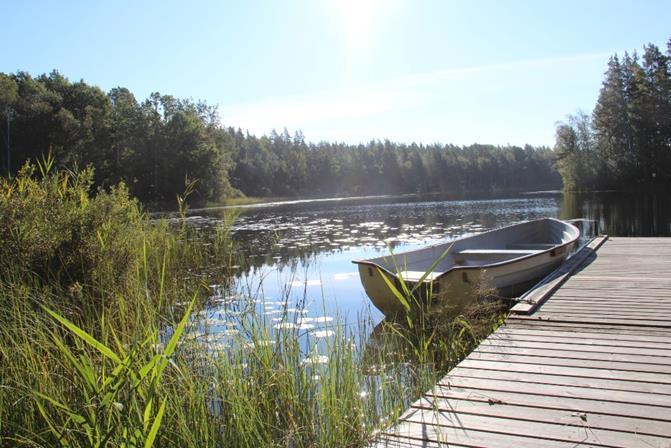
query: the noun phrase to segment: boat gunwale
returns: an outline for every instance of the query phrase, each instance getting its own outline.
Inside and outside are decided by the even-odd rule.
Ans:
[[[541,256],[552,251],[574,244],[580,237],[580,231],[574,224],[554,218],[539,218],[539,219],[521,222],[520,223],[489,230],[484,232],[446,242],[431,245],[421,249],[408,250],[394,255],[399,256],[420,250],[428,249],[450,244],[473,237],[495,232],[517,225],[548,220],[554,221],[573,228],[577,231],[577,236],[568,241],[540,251],[498,262],[475,266],[454,266],[435,277],[428,282],[435,282],[454,271],[469,270],[467,271],[478,270],[482,270],[487,268],[498,267]],[[398,273],[394,273],[380,265],[367,259],[368,260],[352,260],[352,263],[377,267],[380,270],[396,278],[402,277]]]

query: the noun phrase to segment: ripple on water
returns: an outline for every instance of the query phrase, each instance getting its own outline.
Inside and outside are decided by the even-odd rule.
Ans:
[[[312,322],[317,323],[324,323],[331,322],[335,319],[333,317],[329,316],[319,316],[321,317],[316,317],[312,318]]]
[[[335,335],[335,332],[332,330],[315,330],[310,332],[311,335],[316,338],[326,338],[331,337]]]
[[[329,360],[329,357],[325,355],[311,355],[303,360],[303,364],[308,364],[312,365],[319,364],[327,364]]]

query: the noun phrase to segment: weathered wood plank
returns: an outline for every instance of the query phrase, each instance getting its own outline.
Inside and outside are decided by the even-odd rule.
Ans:
[[[635,382],[623,380],[613,379],[589,378],[554,375],[545,373],[541,374],[515,371],[499,370],[488,370],[458,367],[450,372],[449,378],[458,377],[513,381],[517,381],[521,383],[529,383],[553,385],[564,385],[568,386],[616,390],[647,393],[665,395],[667,400],[671,401],[671,384],[666,384],[639,382]]]
[[[579,283],[589,284],[593,282],[597,282],[611,285],[613,287],[625,287],[633,283],[630,281],[624,281],[621,277],[609,276],[605,275],[601,276],[592,276],[578,272],[572,279],[567,282],[567,286]],[[651,283],[656,284],[669,285],[671,282],[667,277],[646,277],[645,282],[635,282],[634,285],[643,284],[643,286]],[[600,252],[599,256],[601,256]]]
[[[535,437],[538,439],[616,447],[649,446],[661,446],[662,442],[667,443],[666,439],[654,436],[593,428],[586,425],[553,423],[478,415],[462,413],[458,415],[446,412],[433,412],[429,410],[412,408],[409,414],[403,417],[402,424],[405,430],[410,434],[429,434],[429,440],[441,441],[446,439],[440,438],[433,438],[447,428],[451,428],[463,430],[473,429],[488,430],[502,435]],[[579,420],[579,416],[574,419]]]
[[[645,358],[632,355],[603,354],[588,352],[567,352],[551,353],[538,349],[516,349],[508,351],[498,349],[492,350],[487,347],[480,347],[468,357],[473,359],[531,364],[540,364],[573,367],[582,367],[640,372],[671,374],[671,365],[663,362],[663,358],[649,357]]]
[[[671,295],[671,238],[612,238],[582,259],[570,276],[565,265],[526,303],[519,303],[503,325],[408,410],[396,425],[381,435],[376,446],[502,446],[644,446],[671,447]]]
[[[669,326],[671,323],[668,319],[663,316],[640,315],[632,313],[631,315],[624,313],[608,313],[603,311],[595,312],[587,312],[583,313],[570,311],[543,311],[537,315],[550,319],[554,316],[558,316],[565,320],[573,317],[581,319],[587,319],[592,318],[601,320],[609,318],[616,322],[624,322],[631,321],[631,324],[635,324],[639,323],[654,326]]]
[[[552,314],[559,314],[567,316],[571,315],[586,316],[584,315],[609,316],[618,319],[623,319],[632,318],[665,322],[671,320],[671,316],[669,313],[661,311],[655,312],[651,310],[632,310],[613,307],[610,311],[606,308],[572,307],[569,312],[564,309],[555,307],[550,307],[550,308],[542,310],[542,313],[547,315]]]
[[[671,298],[668,302],[633,300],[619,300],[615,302],[613,297],[607,297],[599,298],[593,297],[576,299],[576,298],[565,299],[553,297],[551,304],[546,304],[543,310],[554,309],[565,309],[568,307],[575,310],[592,309],[615,309],[629,312],[633,311],[650,312],[655,312],[667,314],[671,311]]]
[[[665,289],[671,283],[668,279],[662,280],[658,278],[649,277],[644,279],[636,280],[617,277],[617,280],[603,276],[600,277],[590,276],[578,272],[565,283],[559,293],[564,293],[567,291],[602,289],[609,289],[625,291],[628,290],[634,293],[632,286],[646,290],[657,291],[660,289]]]
[[[657,313],[659,315],[668,318],[671,302],[671,298],[667,303],[662,302],[646,301],[633,299],[629,299],[618,301],[616,297],[610,297],[610,308],[606,297],[600,298],[591,297],[579,299],[575,298],[569,299],[558,298],[557,300],[553,300],[551,305],[547,304],[543,308],[544,313],[550,310],[577,311],[582,312],[587,309],[592,309],[595,311],[601,311],[609,309],[620,310],[626,312]]]
[[[467,367],[475,369],[491,370],[545,374],[549,374],[587,378],[594,378],[624,380],[634,382],[640,382],[666,384],[671,384],[671,376],[665,374],[661,374],[644,372],[633,372],[609,369],[598,369],[577,367],[551,366],[536,364],[529,364],[485,361],[468,358],[458,365],[461,367]]]
[[[558,329],[549,325],[537,326],[514,326],[509,323],[501,327],[495,332],[500,334],[523,335],[537,338],[546,337],[550,338],[559,337],[569,339],[585,339],[614,341],[635,342],[639,341],[648,344],[660,345],[668,347],[671,345],[671,333],[667,336],[655,336],[647,334],[643,335],[632,332],[598,332],[598,329],[590,333],[588,328],[580,331],[579,327],[572,326],[568,329]]]
[[[670,335],[669,330],[662,328],[654,328],[625,325],[621,325],[602,323],[595,324],[571,322],[567,322],[540,320],[535,317],[511,315],[506,320],[501,328],[529,328],[543,331],[547,330],[551,331],[580,332],[607,334],[636,335],[652,335],[665,337]]]
[[[457,384],[469,384],[465,382],[459,383],[455,382],[448,387],[439,384],[425,394],[428,400],[458,398],[465,395],[472,400],[484,400],[493,405],[502,403],[562,410],[577,412],[585,412],[589,414],[597,414],[639,418],[653,422],[668,421],[671,414],[671,409],[644,404],[621,402],[614,402],[592,398],[578,397],[565,394],[563,396],[544,394],[533,394],[520,391],[518,386],[516,390],[506,389],[506,384],[493,383],[489,389],[469,387],[458,387]]]
[[[636,404],[644,406],[654,406],[658,408],[657,415],[671,417],[671,402],[666,395],[662,396],[641,392],[623,391],[616,393],[609,389],[601,389],[570,386],[560,386],[549,384],[538,384],[515,381],[449,376],[439,381],[438,385],[442,386],[483,390],[520,393],[531,395],[571,398],[577,398],[587,400],[595,400],[611,402],[614,409],[623,404]],[[617,414],[616,410],[612,413]]]
[[[634,340],[622,338],[598,338],[585,336],[577,337],[570,335],[544,334],[541,340],[537,334],[526,334],[521,332],[507,331],[504,329],[496,332],[483,341],[519,341],[546,342],[572,344],[578,346],[584,345],[603,346],[629,347],[659,349],[671,352],[671,346],[668,341],[664,341],[660,342],[647,340],[641,338]]]
[[[671,328],[671,322],[655,321],[644,319],[628,319],[614,318],[610,319],[604,316],[585,316],[577,317],[573,315],[565,315],[558,313],[546,313],[539,312],[532,316],[525,316],[521,315],[516,317],[518,319],[525,319],[543,321],[579,323],[590,324],[597,324],[601,323],[606,324],[615,324],[624,326],[626,325],[644,327]]]
[[[668,305],[671,301],[671,295],[667,296],[669,289],[661,289],[657,291],[651,290],[636,289],[635,292],[628,292],[617,289],[611,289],[602,288],[598,289],[585,289],[577,290],[573,293],[565,290],[553,296],[552,302],[576,302],[593,300],[596,301],[601,301],[605,299],[609,299],[615,304],[620,302],[625,303],[629,303],[633,302],[643,304],[650,304],[663,306]]]
[[[433,410],[446,413],[461,413],[494,417],[511,418],[557,424],[568,425],[637,433],[664,437],[671,432],[671,422],[652,421],[643,419],[594,413],[578,412],[568,409],[556,409],[502,402],[493,404],[490,400],[461,393],[456,393],[449,398],[442,398],[434,397],[433,399],[423,398],[414,403],[412,407],[416,409]]]
[[[656,309],[667,309],[671,303],[671,297],[663,300],[659,297],[649,298],[640,298],[628,296],[626,297],[619,297],[615,294],[604,292],[600,297],[595,294],[587,296],[580,296],[576,295],[566,296],[553,296],[552,306],[560,304],[566,307],[583,304],[606,305],[610,303],[614,306],[631,307],[637,307],[648,308],[652,307]]]
[[[499,344],[493,344],[483,343],[472,353],[486,353],[497,354],[505,358],[507,362],[513,362],[514,355],[541,356],[552,358],[563,358],[581,360],[589,360],[609,362],[620,362],[624,364],[632,364],[653,365],[664,366],[669,365],[669,356],[658,356],[650,354],[636,353],[621,353],[617,351],[603,350],[581,350],[581,347],[569,348],[566,349],[556,348],[549,349],[542,346],[528,346],[507,344],[503,343]]]
[[[462,447],[468,447],[468,448],[476,446],[472,444],[440,443],[432,442],[426,440],[414,439],[407,437],[399,437],[392,435],[380,434],[370,446],[372,448],[439,448]]]
[[[512,338],[488,338],[481,343],[481,346],[511,347],[528,348],[537,348],[551,351],[552,350],[590,352],[628,354],[639,355],[647,355],[659,357],[671,357],[671,348],[653,348],[631,347],[601,344],[592,344],[584,343],[580,344],[572,342],[565,343],[544,339],[535,341],[529,340],[526,341],[522,340],[519,341]]]
[[[410,424],[401,423],[392,433],[385,433],[381,435],[380,444],[373,445],[377,448],[420,447],[432,448],[471,447],[509,448],[513,447],[526,448],[563,448],[576,447],[575,443],[546,440],[514,435],[495,433],[473,429],[465,431],[460,428],[451,428],[447,427],[439,428],[434,427],[418,428],[414,424],[412,429],[405,427]]]

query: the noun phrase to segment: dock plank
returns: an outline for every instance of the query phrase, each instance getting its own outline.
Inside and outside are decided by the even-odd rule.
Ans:
[[[405,428],[398,428],[409,433],[426,434],[427,425],[431,428],[428,434],[430,440],[449,442],[449,436],[446,440],[442,431],[449,429],[486,429],[491,432],[508,436],[524,436],[549,441],[577,443],[600,446],[622,447],[643,446],[661,446],[669,440],[662,437],[646,435],[635,433],[600,429],[580,424],[580,417],[576,416],[570,422],[556,422],[548,423],[534,419],[522,420],[517,418],[469,414],[465,413],[436,412],[432,409],[425,409],[413,407],[403,420]]]
[[[668,422],[671,412],[667,409],[649,405],[626,402],[612,402],[604,400],[566,395],[557,395],[525,393],[518,388],[512,390],[506,389],[506,385],[493,383],[486,389],[473,387],[466,381],[460,383],[464,387],[458,387],[456,382],[448,387],[438,385],[433,389],[425,394],[424,398],[431,400],[439,398],[449,399],[461,399],[464,395],[471,400],[485,400],[489,404],[493,406],[500,404],[515,404],[576,412],[584,412],[590,414],[597,414],[630,417],[645,420],[649,420],[653,423],[659,422]],[[452,406],[457,404],[452,402]]]
[[[642,434],[665,437],[671,430],[671,422],[655,421],[631,417],[604,414],[592,412],[576,411],[571,409],[536,406],[527,402],[517,402],[513,400],[492,405],[490,400],[483,397],[474,397],[473,394],[451,389],[449,398],[434,397],[421,399],[413,405],[414,408],[433,409],[443,412],[466,413],[481,415],[507,417],[515,417],[521,419],[542,421],[548,423],[570,424],[610,430],[634,432]]]
[[[616,238],[600,239],[568,267],[561,268],[546,284],[527,295],[528,302],[519,303],[503,325],[411,406],[394,425],[383,432],[370,446],[421,447],[475,447],[635,446],[671,447],[671,238]]]
[[[605,379],[555,375],[551,374],[519,371],[513,369],[507,370],[490,370],[474,368],[459,367],[450,372],[451,377],[489,379],[503,381],[503,380],[529,383],[590,388],[599,389],[620,390],[634,392],[640,392],[667,396],[663,400],[671,400],[671,385],[664,385],[655,383],[637,382],[609,378]]]
[[[570,352],[550,353],[537,349],[515,349],[515,353],[499,350],[489,350],[488,348],[480,347],[470,355],[471,359],[533,364],[541,364],[561,366],[623,370],[635,372],[645,372],[671,374],[671,366],[665,363],[666,359],[630,356],[624,357],[618,354],[597,354],[590,352]]]

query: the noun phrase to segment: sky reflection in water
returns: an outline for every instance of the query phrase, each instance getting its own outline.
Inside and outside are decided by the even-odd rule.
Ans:
[[[363,331],[370,331],[384,316],[369,303],[352,260],[375,257],[389,252],[390,248],[397,252],[422,247],[523,221],[545,217],[597,219],[602,233],[625,236],[671,235],[671,205],[665,195],[627,195],[611,193],[572,195],[549,192],[544,194],[523,194],[508,198],[468,200],[424,200],[417,198],[360,198],[348,200],[304,201],[240,209],[240,214],[232,226],[232,234],[239,247],[239,256],[246,268],[238,268],[236,291],[217,290],[212,302],[213,306],[201,316],[200,334],[215,333],[215,344],[229,342],[238,330],[225,321],[241,313],[245,307],[252,306],[275,329],[294,329],[309,337],[318,348],[325,346],[319,342],[332,336],[334,325],[345,325],[356,334],[363,319],[368,323]],[[219,225],[230,209],[198,210],[188,221],[206,232]],[[316,356],[310,362],[324,360]],[[357,334],[365,339],[368,334]]]
[[[240,246],[240,255],[250,261],[250,268],[239,272],[238,287],[241,294],[256,298],[267,317],[279,314],[285,301],[289,308],[300,307],[306,309],[305,318],[336,317],[343,323],[354,323],[361,317],[370,317],[373,323],[379,322],[383,317],[370,303],[359,280],[358,272],[352,260],[377,256],[389,252],[390,246],[396,252],[425,246],[526,220],[559,215],[561,196],[556,194],[539,196],[527,196],[505,199],[415,202],[411,200],[371,204],[320,202],[281,205],[244,210],[232,227],[233,236]],[[222,211],[190,218],[204,227],[214,226],[220,219]],[[319,321],[302,320],[307,331],[324,331]]]

